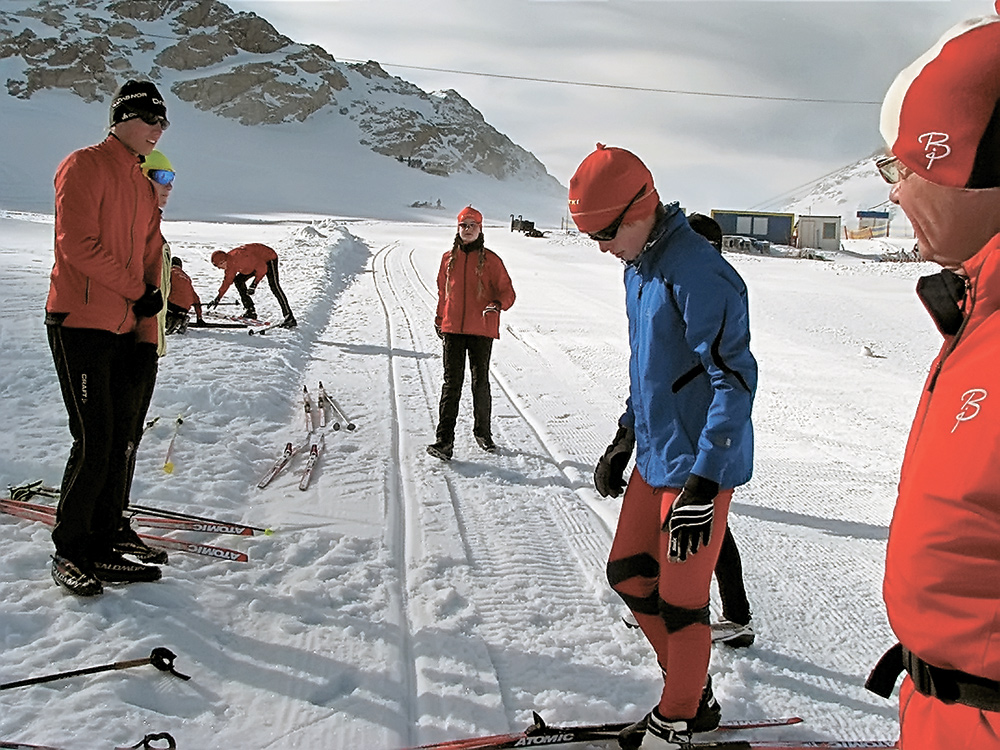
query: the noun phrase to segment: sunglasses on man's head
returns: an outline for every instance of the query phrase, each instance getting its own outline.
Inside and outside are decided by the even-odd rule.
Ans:
[[[125,109],[132,117],[137,117],[145,123],[151,126],[159,124],[163,130],[166,130],[170,124],[166,117],[155,115],[146,111],[137,110],[129,108]]]
[[[150,169],[147,173],[148,178],[154,182],[161,185],[166,186],[171,184],[175,177],[175,172],[170,170],[160,169]]]
[[[637,194],[632,198],[618,217],[607,227],[597,232],[587,234],[593,241],[603,242],[608,242],[614,240],[621,225],[627,213],[631,207],[646,191],[646,187],[644,184]]]

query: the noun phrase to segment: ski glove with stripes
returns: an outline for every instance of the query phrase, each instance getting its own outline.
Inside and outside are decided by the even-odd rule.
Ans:
[[[682,490],[674,500],[661,530],[670,534],[669,551],[669,562],[684,562],[688,556],[697,553],[700,547],[710,542],[714,513],[714,498],[719,492],[719,486],[717,482],[692,474],[688,478]]]

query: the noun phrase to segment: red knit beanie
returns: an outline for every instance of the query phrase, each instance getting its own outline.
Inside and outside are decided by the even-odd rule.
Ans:
[[[965,21],[952,28],[928,51],[898,75],[888,91],[882,106],[880,130],[891,151],[904,165],[927,181],[946,187],[978,189],[1000,187],[1000,16],[989,16]]]
[[[470,205],[465,208],[458,214],[457,221],[459,224],[465,221],[473,221],[478,224],[482,225],[483,217],[481,213]]]
[[[628,223],[651,216],[659,204],[659,197],[654,187],[652,175],[640,159],[627,150],[611,147],[598,143],[597,148],[578,167],[569,184],[569,210],[579,230],[585,233],[599,232],[613,223],[627,206],[633,201],[623,222]],[[637,198],[637,194],[644,186],[646,191]]]

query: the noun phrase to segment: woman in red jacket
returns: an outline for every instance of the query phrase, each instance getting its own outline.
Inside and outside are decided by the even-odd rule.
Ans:
[[[489,364],[493,340],[499,338],[499,312],[509,309],[516,299],[508,272],[499,256],[484,246],[481,213],[469,205],[458,214],[458,230],[451,250],[443,254],[437,279],[439,295],[434,327],[443,341],[443,383],[435,442],[427,447],[428,453],[442,460],[450,460],[453,454],[454,434],[464,377],[465,361],[468,356],[473,398],[474,436],[479,446],[490,453],[496,450],[491,431],[491,396],[489,382]]]

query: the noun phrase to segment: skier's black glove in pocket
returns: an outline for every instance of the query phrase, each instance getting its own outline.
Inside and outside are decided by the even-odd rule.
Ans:
[[[133,303],[133,312],[138,317],[151,317],[157,315],[163,308],[164,304],[162,295],[159,288],[147,283],[145,294]]]

